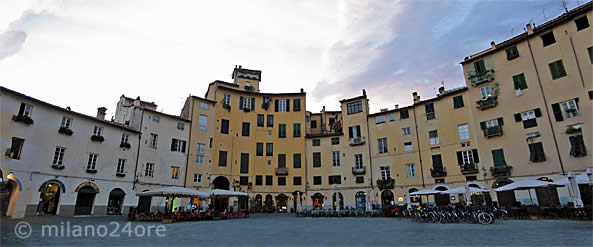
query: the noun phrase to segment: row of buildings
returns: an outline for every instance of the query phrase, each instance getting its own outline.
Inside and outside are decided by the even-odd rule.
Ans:
[[[217,207],[252,208],[257,211],[284,211],[302,205],[307,208],[367,208],[404,202],[407,193],[427,188],[443,190],[468,184],[493,191],[472,199],[492,201],[508,207],[517,201],[531,203],[526,192],[495,193],[493,189],[520,179],[558,180],[570,171],[579,173],[592,166],[591,112],[593,93],[591,7],[591,1],[537,27],[528,24],[524,33],[464,59],[461,63],[466,81],[466,87],[450,89],[441,88],[435,97],[423,99],[416,92],[412,93],[413,104],[372,113],[366,93],[339,101],[338,111],[311,112],[306,110],[306,93],[302,90],[289,93],[260,93],[261,71],[235,67],[232,74],[232,82],[216,81],[210,83],[204,97],[188,96],[179,116],[158,112],[156,103],[121,96],[112,121],[105,120],[105,108],[99,108],[96,118],[59,107],[5,88],[0,88],[1,147],[7,151],[1,161],[2,182],[0,188],[2,214],[17,217],[29,216],[37,213],[66,215],[83,214],[97,215],[126,213],[130,206],[145,210],[164,204],[163,198],[136,197],[135,192],[170,186],[183,186],[201,190],[217,188],[248,192],[250,196],[215,201]],[[553,206],[567,203],[568,194],[565,188],[536,190],[536,203]],[[462,195],[411,198],[413,202],[426,201],[442,204],[464,200]]]

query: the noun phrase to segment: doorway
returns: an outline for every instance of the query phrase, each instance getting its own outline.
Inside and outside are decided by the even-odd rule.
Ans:
[[[385,207],[389,205],[392,205],[392,202],[394,202],[394,195],[391,190],[384,190],[381,194],[381,196],[382,206]]]
[[[344,208],[344,198],[342,194],[343,193],[337,192],[332,195],[332,205],[334,210],[343,210]],[[338,199],[339,201],[339,207],[338,204]]]
[[[55,183],[47,183],[42,189],[40,195],[40,202],[38,206],[38,212],[41,214],[52,215],[56,215],[60,196],[61,191],[59,185]]]
[[[106,214],[109,215],[121,215],[122,213],[123,199],[124,201],[125,194],[122,189],[116,188],[110,192],[108,201],[108,205]]]
[[[287,206],[288,196],[287,196],[284,194],[278,194],[280,195],[276,196],[276,204],[277,212],[282,213],[286,213],[287,211]]]
[[[357,192],[355,196],[356,204],[356,208],[359,209],[366,210],[366,196],[367,196],[366,192],[360,191],[358,192]]]
[[[263,202],[262,197],[259,193],[257,196],[256,194],[255,201],[256,201],[255,204],[255,211],[258,212],[262,212],[263,210]]]
[[[435,194],[435,202],[437,206],[442,206],[449,205],[450,203],[450,195],[448,194]],[[440,191],[444,191],[449,190],[445,187],[443,186],[439,186],[435,188],[435,190]]]
[[[320,193],[315,193],[312,197],[313,205],[313,209],[315,210],[319,210],[323,209],[323,202],[324,196]]]
[[[76,201],[75,210],[74,214],[77,215],[89,215],[92,213],[92,209],[96,193],[95,189],[90,186],[85,186],[79,189]]]

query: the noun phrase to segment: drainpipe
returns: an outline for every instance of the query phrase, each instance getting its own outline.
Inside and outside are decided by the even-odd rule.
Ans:
[[[188,147],[191,147],[191,140],[192,126],[193,120],[192,122],[193,114],[194,99],[190,97],[191,103],[189,116],[190,120],[189,133],[188,140],[189,144]],[[184,187],[187,187],[187,180],[189,163],[189,156],[192,149],[190,148],[188,148],[186,158],[185,174],[184,181]]]
[[[577,56],[573,42],[572,36],[570,36],[570,40],[571,46],[574,56],[576,65],[577,65],[577,70],[578,68],[580,78],[582,83],[583,88],[585,88],[585,85],[582,73],[579,62],[578,61]]]
[[[423,173],[423,163],[421,155],[421,151],[419,137],[417,119],[415,109],[415,105],[413,105],[412,109],[414,117],[414,125],[416,133],[418,152],[419,159],[420,165],[421,176],[422,180],[422,185],[424,189],[425,186],[425,181]]]
[[[551,117],[549,113],[549,109],[547,101],[545,96],[543,87],[537,66],[535,60],[531,45],[528,38],[526,38],[526,39],[530,53],[532,62],[534,66],[536,73],[537,80],[541,91],[542,97],[546,111],[547,118],[550,125],[552,131],[551,131],[554,141],[554,143],[558,157],[560,166],[562,173],[562,175],[566,175],[563,164],[562,158],[559,150],[558,143],[556,136],[556,135]]]
[[[140,133],[138,138],[139,140],[137,150],[136,162],[134,174],[133,181],[133,186],[132,190],[135,190],[135,187],[137,179],[137,175],[139,159],[140,149],[141,142],[142,136],[142,126],[144,114],[144,111],[142,111],[141,114]]]

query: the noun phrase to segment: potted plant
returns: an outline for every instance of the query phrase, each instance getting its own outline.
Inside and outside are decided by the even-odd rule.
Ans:
[[[120,147],[123,148],[129,148],[127,149],[131,148],[131,145],[130,144],[126,142],[122,142],[121,144],[120,142]]]
[[[21,122],[27,125],[29,125],[33,124],[34,121],[28,116],[22,115],[13,115],[12,120],[16,122]]]
[[[98,142],[102,142],[104,141],[104,137],[103,136],[95,135],[94,134],[91,136],[91,140],[94,141]]]
[[[64,169],[64,166],[62,165],[53,164],[51,167],[55,169],[61,170]]]
[[[70,136],[74,133],[73,132],[70,128],[64,127],[60,127],[59,131],[58,132],[62,134],[64,134]]]

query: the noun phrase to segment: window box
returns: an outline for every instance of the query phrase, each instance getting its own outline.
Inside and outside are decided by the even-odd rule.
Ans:
[[[489,108],[494,107],[497,105],[497,97],[495,96],[490,96],[490,97],[480,100],[476,101],[478,110],[479,109],[482,110]]]
[[[447,176],[447,173],[445,167],[440,167],[442,168],[432,168],[430,169],[432,178],[433,177],[443,177]]]
[[[64,134],[70,136],[74,133],[73,132],[71,129],[64,127],[60,127],[59,131],[58,132],[62,134]]]
[[[55,164],[51,166],[52,168],[60,170],[64,169],[64,165],[55,165]]]
[[[254,87],[250,85],[248,85],[244,86],[245,89],[249,91],[253,91],[255,88]]]
[[[494,127],[490,127],[483,130],[484,132],[484,136],[488,138],[495,137],[495,136],[499,136],[503,135],[502,127],[500,126],[492,126]]]
[[[366,173],[366,171],[365,167],[352,167],[352,171],[353,175],[362,175]]]
[[[577,109],[571,108],[567,109],[564,111],[567,113],[577,113]]]
[[[365,143],[365,138],[363,137],[355,137],[350,139],[350,144],[351,146],[360,145]]]
[[[21,115],[13,115],[12,120],[16,122],[20,122],[26,124],[26,125],[30,125],[34,123],[34,122],[29,116]]]
[[[485,82],[491,81],[494,80],[494,70],[487,70],[487,71],[477,74],[472,74],[468,76],[468,79],[472,85],[472,86],[476,86]]]
[[[93,135],[92,134],[91,139],[92,141],[101,142],[105,141],[104,140],[104,137],[103,136]]]
[[[222,109],[227,109],[229,112],[231,109],[231,105],[229,104],[223,103],[222,107],[224,108]]]
[[[116,173],[116,176],[119,177],[125,177],[125,173]]]
[[[120,147],[123,148],[129,148],[127,149],[131,148],[131,145],[128,143],[120,143]]]
[[[89,173],[93,174],[97,173],[97,170],[95,169],[87,169],[86,172]]]
[[[498,167],[491,167],[490,170],[493,177],[497,177],[510,176],[510,172],[512,168],[512,166],[500,166]]]
[[[474,174],[479,172],[478,169],[477,164],[473,163],[469,164],[465,164],[461,166],[461,170],[462,174]]]
[[[243,108],[243,111],[246,112],[250,112],[250,108]]]
[[[276,168],[275,173],[278,176],[284,175],[288,175],[288,173],[287,168]]]
[[[565,133],[568,134],[575,134],[580,133],[582,132],[581,128],[576,128],[572,126],[571,126],[567,128]]]
[[[392,178],[389,178],[385,179],[378,179],[377,182],[377,187],[381,190],[389,189],[393,189],[395,184],[395,180]]]

